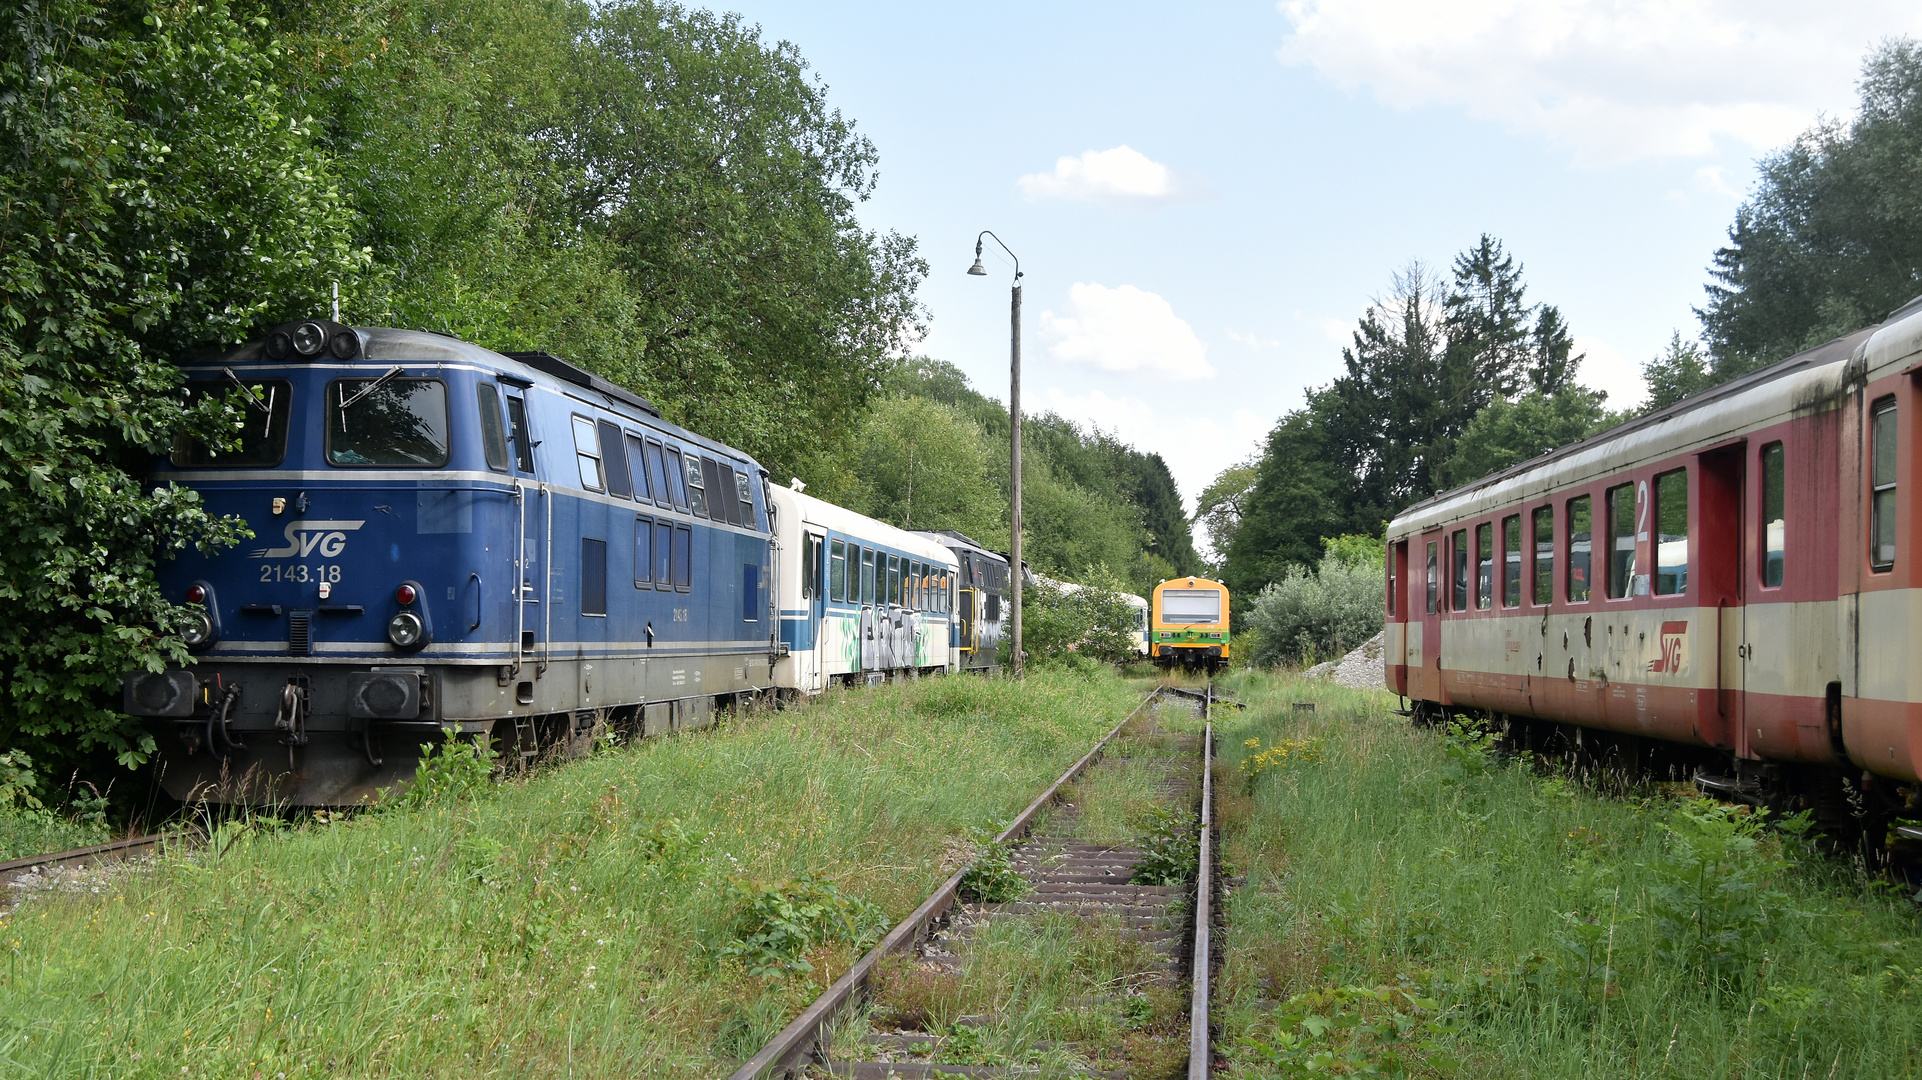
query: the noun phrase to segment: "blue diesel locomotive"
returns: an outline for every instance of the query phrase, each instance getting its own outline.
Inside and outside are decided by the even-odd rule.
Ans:
[[[543,746],[583,747],[603,722],[632,723],[648,734],[706,723],[714,708],[769,689],[779,646],[766,475],[742,453],[666,422],[649,402],[546,353],[501,354],[431,332],[354,328],[312,319],[280,327],[259,342],[183,364],[189,394],[238,394],[248,414],[237,448],[183,443],[157,464],[151,481],[196,488],[211,512],[246,519],[257,539],[211,557],[189,552],[161,568],[162,587],[194,612],[192,668],[129,674],[123,705],[158,737],[162,786],[179,799],[344,806],[413,775],[420,745],[454,731],[527,757]]]

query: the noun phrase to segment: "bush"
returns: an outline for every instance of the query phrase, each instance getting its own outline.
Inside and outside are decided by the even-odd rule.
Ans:
[[[1023,588],[1023,647],[1031,663],[1060,663],[1073,668],[1082,666],[1071,662],[1076,656],[1105,664],[1129,663],[1135,656],[1136,609],[1124,600],[1120,588],[1111,582],[1099,580],[1107,576],[1101,570],[1090,570],[1089,575],[1099,583],[1067,589],[1056,583],[1038,581]]]
[[[1328,550],[1315,570],[1291,565],[1281,581],[1268,584],[1255,598],[1244,621],[1255,632],[1248,656],[1254,667],[1270,667],[1283,663],[1302,664],[1337,657],[1371,638],[1383,628],[1383,560],[1379,548],[1372,539],[1344,537],[1329,541]]]

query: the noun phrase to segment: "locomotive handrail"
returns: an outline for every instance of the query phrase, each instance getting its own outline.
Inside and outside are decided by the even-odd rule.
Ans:
[[[474,619],[470,626],[470,631],[479,628],[482,622],[484,611],[484,583],[480,574],[476,572],[469,575],[476,587],[476,602]]]

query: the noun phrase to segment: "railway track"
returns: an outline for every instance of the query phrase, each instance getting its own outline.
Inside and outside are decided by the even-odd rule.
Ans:
[[[730,1080],[761,1080],[806,1073],[872,1080],[1035,1075],[1041,1062],[1070,1062],[1077,1073],[1110,1077],[1168,1075],[1184,1053],[1190,1080],[1207,1077],[1212,1061],[1208,1005],[1213,905],[1213,731],[1207,713],[1216,699],[1211,685],[1191,698],[1205,719],[1199,735],[1161,731],[1156,706],[1183,707],[1188,701],[1160,686],[1044,791],[996,838],[1027,887],[1011,901],[972,903],[961,898],[966,868],[948,879],[780,1033],[736,1071]],[[1166,1018],[1186,1031],[1142,1035],[1115,1069],[1112,1054],[1091,1054],[1072,1031],[1036,1033],[1032,1021],[1015,1033],[991,1015],[957,1015],[933,1025],[913,1020],[915,997],[993,980],[994,974],[975,970],[994,943],[1021,949],[1022,933],[1058,949],[1066,938],[1135,966],[1110,982],[1107,995],[1126,994],[1154,1032],[1154,1002],[1177,1001],[1186,980],[1187,1007]],[[1154,782],[1159,802],[1174,804],[1176,826],[1158,831],[1154,850],[1090,835],[1084,781],[1098,786],[1100,769],[1125,765],[1136,783]],[[1196,857],[1191,884],[1137,884],[1144,863],[1165,874],[1172,840],[1186,829]],[[976,1064],[959,1063],[956,1048],[972,1047]]]
[[[157,833],[140,836],[59,852],[31,856],[0,863],[0,877],[9,878],[24,873],[45,872],[49,870],[78,868],[105,862],[120,861],[158,850],[167,839],[165,835]]]

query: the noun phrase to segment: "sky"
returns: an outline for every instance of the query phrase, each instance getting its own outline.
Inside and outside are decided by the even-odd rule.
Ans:
[[[931,331],[912,351],[959,365],[985,394],[1007,400],[1011,264],[989,240],[986,278],[966,275],[977,233],[989,228],[1019,256],[1023,279],[1023,407],[1029,416],[1051,410],[1165,457],[1189,506],[1217,472],[1253,454],[1279,417],[1341,371],[1341,350],[1365,309],[1414,258],[1441,270],[1486,231],[1523,265],[1529,301],[1559,305],[1586,360],[1580,378],[1623,408],[1644,397],[1640,368],[1678,332],[1692,338],[1710,260],[1755,178],[1756,160],[1821,120],[1849,118],[1863,56],[1882,39],[1922,35],[1922,4],[1731,0],[1286,0],[1280,3],[873,3],[860,0],[724,0],[719,5],[796,47],[825,85],[828,100],[877,146],[880,183],[858,213],[867,228],[916,236],[931,273],[921,289]]]

